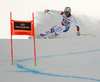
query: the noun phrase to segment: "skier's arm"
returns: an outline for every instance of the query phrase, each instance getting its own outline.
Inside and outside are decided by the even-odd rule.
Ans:
[[[80,28],[76,21],[74,17],[73,18],[72,20],[77,29],[77,34],[75,35],[79,36],[80,34]]]
[[[50,12],[61,15],[65,12],[62,11],[50,10]]]
[[[74,17],[73,16],[72,21],[77,28],[77,32],[78,31],[80,30],[79,27],[79,26],[76,21]]]
[[[78,33],[80,30],[79,26],[76,25]]]
[[[50,10],[46,9],[48,10],[43,11],[46,13],[50,12],[53,13],[61,15],[65,13],[62,11]]]

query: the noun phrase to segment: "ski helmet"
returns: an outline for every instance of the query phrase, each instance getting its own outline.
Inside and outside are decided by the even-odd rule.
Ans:
[[[69,7],[65,7],[64,11],[65,15],[67,13],[71,13],[71,8]]]

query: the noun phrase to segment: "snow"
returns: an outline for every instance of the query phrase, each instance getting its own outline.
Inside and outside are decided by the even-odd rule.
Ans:
[[[0,19],[1,24],[0,31],[0,82],[99,82],[100,80],[100,21],[99,17],[100,18],[99,14],[100,14],[99,10],[97,6],[99,6],[99,0],[95,0],[89,1],[91,0],[85,0],[81,2],[80,0],[69,0],[71,1],[66,0],[57,0],[57,2],[56,7],[54,0],[47,0],[49,1],[44,0],[40,1],[40,0],[33,1],[35,0],[11,0],[7,1],[5,0],[1,0],[0,7],[1,12]],[[61,16],[54,14],[53,15],[53,21],[52,18],[49,14],[45,14],[42,12],[46,9],[63,10],[65,6],[69,6],[68,5],[72,8],[72,13],[80,27],[80,33],[85,34],[92,34],[96,36],[97,37],[89,36],[91,35],[83,36],[76,36],[76,27],[72,23],[71,27],[67,33],[63,33],[53,39],[37,39],[36,37],[36,48],[37,62],[37,66],[34,66],[34,56],[33,49],[34,51],[33,41],[32,39],[28,39],[28,36],[13,36],[13,40],[14,60],[14,66],[11,65],[11,61],[10,30],[10,20],[9,15],[10,17],[10,11],[12,11],[13,17],[13,19],[24,20],[30,20],[32,19],[31,14],[33,11],[35,14],[35,33],[36,35],[42,32],[51,28],[60,22],[62,18]],[[64,2],[63,5],[62,3],[61,5],[62,1]]]
[[[100,70],[99,72],[100,66],[100,44],[99,46],[100,39],[97,39],[93,37],[88,36],[84,36],[87,37],[89,38],[85,38],[82,36],[77,37],[79,38],[65,38],[59,39],[61,38],[51,39],[36,39],[37,60],[37,65],[35,68],[34,64],[33,43],[32,44],[33,40],[31,39],[15,39],[13,40],[14,48],[14,66],[11,65],[10,48],[10,41],[11,40],[7,39],[0,40],[0,43],[2,43],[0,47],[0,76],[1,74],[0,82],[22,82],[22,81],[26,82],[30,81],[29,82],[37,81],[35,82],[49,82],[53,81],[62,82],[60,81],[67,82],[65,81],[72,82],[93,82],[100,81]]]

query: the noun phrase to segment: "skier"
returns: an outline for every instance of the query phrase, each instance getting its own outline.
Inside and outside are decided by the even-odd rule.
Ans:
[[[59,24],[56,25],[52,28],[51,29],[44,32],[38,35],[37,34],[37,38],[40,38],[45,36],[51,33],[53,33],[53,35],[52,35],[48,38],[52,38],[50,39],[54,38],[63,32],[67,32],[69,29],[72,22],[73,22],[76,27],[77,27],[77,31],[76,35],[79,36],[80,34],[79,30],[80,30],[78,25],[74,17],[71,13],[71,8],[69,7],[65,7],[64,11],[60,11],[50,10],[46,9],[45,12],[46,13],[50,12],[55,13],[61,15],[62,15],[63,19],[62,20]]]

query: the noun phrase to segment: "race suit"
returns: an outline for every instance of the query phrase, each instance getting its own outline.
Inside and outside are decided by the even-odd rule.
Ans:
[[[79,26],[76,21],[73,15],[71,14],[67,17],[63,11],[60,11],[50,10],[50,12],[55,13],[61,15],[62,15],[62,21],[58,24],[56,25],[52,28],[51,29],[41,33],[40,35],[43,36],[47,35],[47,34],[55,32],[55,34],[56,36],[62,33],[63,32],[67,32],[69,29],[72,22],[73,22],[76,27],[77,27],[77,31],[79,31]]]

